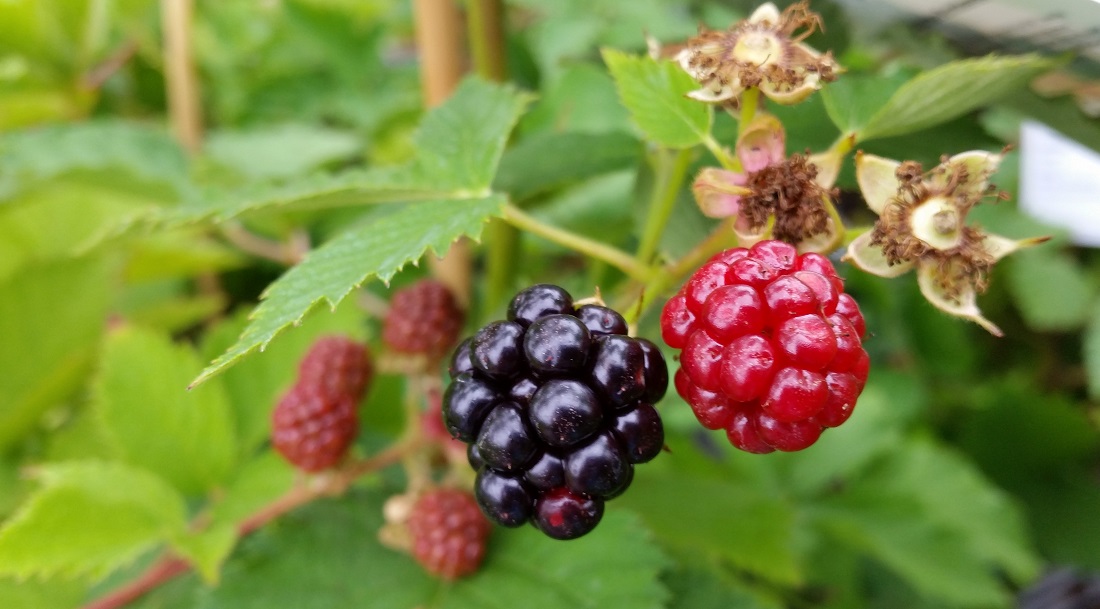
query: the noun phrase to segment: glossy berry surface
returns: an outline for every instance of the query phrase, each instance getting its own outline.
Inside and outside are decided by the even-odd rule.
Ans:
[[[477,472],[474,495],[483,513],[492,521],[511,528],[529,522],[553,539],[573,539],[593,530],[603,516],[605,502],[625,492],[633,480],[635,465],[653,460],[664,449],[664,427],[654,406],[664,395],[670,379],[663,355],[653,342],[626,336],[627,325],[620,313],[599,304],[574,305],[572,296],[560,287],[540,283],[516,294],[508,309],[508,319],[489,323],[457,347],[448,367],[452,380],[443,396],[443,421],[451,436],[469,444],[466,459]]]
[[[473,496],[466,492],[455,489],[438,488],[427,492],[418,499],[411,509],[407,525],[411,537],[413,558],[428,572],[444,580],[453,580],[475,573],[482,563],[491,529],[491,525],[481,512]]]
[[[703,426],[709,429],[724,429],[731,445],[751,453],[803,450],[817,441],[824,429],[842,425],[851,415],[868,375],[869,359],[862,345],[866,325],[861,312],[828,259],[818,254],[799,255],[793,246],[777,241],[763,241],[748,249],[734,248],[715,255],[689,278],[679,293],[667,302],[660,317],[662,337],[669,346],[682,351],[674,385]]]
[[[438,280],[425,279],[396,291],[391,298],[389,309],[383,321],[382,341],[395,352],[424,355],[431,361],[437,361],[449,352],[458,337],[464,320],[464,313],[448,288]]]

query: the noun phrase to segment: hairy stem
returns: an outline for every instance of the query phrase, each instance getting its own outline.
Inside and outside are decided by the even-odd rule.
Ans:
[[[416,452],[421,446],[421,440],[399,442],[368,459],[348,462],[339,470],[309,478],[305,484],[298,484],[276,499],[242,520],[237,526],[238,537],[248,535],[276,518],[318,498],[342,494],[357,478],[397,463],[407,454]],[[102,597],[84,605],[81,609],[118,609],[138,599],[171,579],[190,571],[192,565],[181,558],[167,553],[136,578]]]
[[[661,149],[656,152],[656,178],[647,214],[646,222],[636,257],[641,264],[649,264],[654,256],[676,201],[677,196],[685,178],[691,159],[690,150],[672,151]]]
[[[550,241],[612,265],[634,279],[640,281],[648,281],[653,274],[653,269],[646,265],[640,263],[627,253],[603,243],[542,222],[508,203],[504,209],[503,219],[517,228],[542,237]]]

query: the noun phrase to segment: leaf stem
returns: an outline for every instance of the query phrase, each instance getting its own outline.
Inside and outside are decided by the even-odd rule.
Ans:
[[[740,173],[743,169],[741,162],[735,155],[731,155],[727,149],[722,146],[715,140],[711,134],[707,134],[704,138],[702,142],[707,149],[716,157],[724,169]]]
[[[659,148],[656,153],[656,169],[657,177],[652,193],[642,237],[636,256],[638,263],[649,264],[657,250],[661,237],[668,222],[691,160],[690,150],[673,151]]]
[[[742,92],[740,99],[739,134],[743,134],[748,125],[754,117],[758,107],[759,93],[759,89],[755,87],[749,87]]]
[[[372,457],[346,463],[341,469],[310,478],[306,484],[298,484],[279,497],[242,520],[237,526],[238,536],[245,536],[255,531],[274,519],[318,498],[342,494],[359,477],[395,464],[421,447],[423,440],[419,438],[396,443]],[[168,581],[191,570],[191,564],[179,557],[167,553],[136,578],[107,594],[84,605],[81,609],[119,609],[143,596]]]
[[[728,218],[716,226],[709,236],[678,260],[661,268],[649,278],[633,300],[623,303],[618,303],[617,310],[622,311],[628,323],[633,324],[637,322],[652,303],[670,287],[682,281],[684,277],[714,254],[727,248],[736,246],[738,241],[732,225],[735,218]]]
[[[524,230],[570,249],[608,263],[617,268],[632,278],[641,282],[649,281],[654,273],[652,268],[639,262],[623,251],[600,242],[557,227],[546,224],[511,204],[506,204],[503,210],[503,219],[520,230]]]
[[[466,4],[467,28],[470,51],[474,68],[477,74],[489,80],[504,81],[506,74],[503,23],[503,8],[501,0],[469,0]]]

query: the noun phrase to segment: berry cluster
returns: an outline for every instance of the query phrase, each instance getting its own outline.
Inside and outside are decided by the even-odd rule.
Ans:
[[[574,539],[592,530],[602,517],[605,501],[622,493],[633,480],[633,465],[651,460],[663,449],[664,431],[654,404],[663,396],[668,384],[667,366],[654,343],[629,337],[625,320],[614,310],[591,303],[576,307],[570,294],[558,286],[539,284],[517,293],[509,307],[506,321],[491,322],[458,346],[450,366],[451,381],[443,400],[444,421],[451,436],[468,443],[468,461],[477,471],[476,498],[486,516],[504,526],[515,527],[529,521],[553,539]]]
[[[803,450],[816,442],[825,427],[837,427],[849,418],[867,379],[869,360],[861,342],[865,332],[864,320],[855,301],[843,291],[843,284],[829,260],[814,252],[799,256],[793,246],[779,241],[762,241],[750,249],[734,248],[717,254],[693,274],[678,294],[666,303],[661,318],[662,337],[669,346],[682,350],[674,386],[707,429],[725,429],[730,442],[737,448],[754,453]]]
[[[358,432],[357,407],[373,375],[373,366],[365,345],[341,336],[329,336],[317,340],[300,362],[296,382],[279,400],[272,414],[272,438],[275,449],[294,465],[305,471],[319,471],[333,466],[341,460]]]
[[[449,289],[439,281],[426,279],[396,291],[391,298],[390,306],[383,323],[382,340],[392,350],[399,353],[424,355],[433,363],[444,357],[456,341],[464,320],[464,313]]]
[[[412,553],[415,559],[430,573],[446,580],[453,580],[476,572],[484,557],[491,526],[479,509],[474,499],[469,493],[455,489],[440,488],[429,491],[420,497],[412,507],[407,524],[412,544]]]

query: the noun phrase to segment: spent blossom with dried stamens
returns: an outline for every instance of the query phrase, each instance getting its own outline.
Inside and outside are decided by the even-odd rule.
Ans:
[[[688,94],[691,98],[710,103],[721,103],[733,100],[747,88],[758,87],[770,100],[786,105],[801,102],[824,83],[835,80],[839,68],[829,52],[822,54],[801,42],[821,26],[820,16],[808,10],[807,2],[798,2],[781,13],[773,3],[766,3],[757,8],[749,18],[734,25],[726,31],[701,30],[674,58],[702,87]]]
[[[713,218],[736,217],[733,228],[743,243],[748,245],[769,237],[796,245],[799,251],[826,253],[838,247],[843,231],[831,199],[831,188],[839,168],[840,154],[831,152],[820,155],[785,155],[785,133],[780,122],[773,116],[760,112],[742,131],[736,145],[736,154],[742,166],[741,172],[705,167],[695,179],[692,190],[703,214]]]
[[[988,182],[1004,155],[980,151],[970,151],[941,159],[941,163],[927,173],[916,161],[899,162],[860,152],[856,158],[857,181],[868,206],[880,216],[873,229],[858,236],[849,246],[845,259],[864,271],[883,277],[896,277],[915,267],[921,291],[927,300],[942,311],[977,323],[994,335],[1004,335],[999,328],[983,316],[976,304],[976,295],[987,287],[988,272],[998,260],[1019,249],[1046,241],[1049,237],[1014,240],[984,232],[981,228],[965,224],[969,211],[985,199],[1005,197]]]

